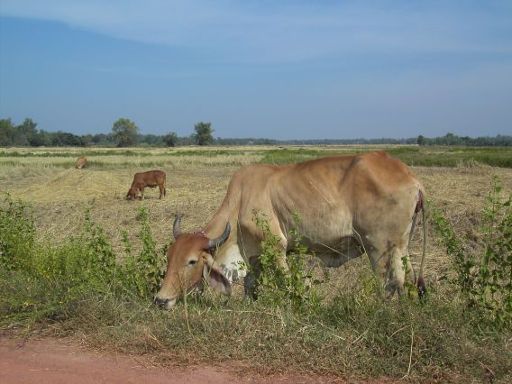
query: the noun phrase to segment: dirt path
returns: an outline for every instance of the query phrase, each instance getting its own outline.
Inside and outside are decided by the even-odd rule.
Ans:
[[[124,355],[111,355],[95,352],[71,345],[65,340],[48,339],[23,341],[4,337],[0,337],[0,383],[7,384],[43,384],[47,383],[58,384],[82,384],[119,383],[176,384],[180,383],[195,384],[245,383],[258,384],[276,383],[280,384],[295,383],[299,384],[344,383],[344,381],[332,377],[304,376],[294,375],[265,377],[252,374],[244,376],[227,367],[200,366],[186,367],[152,367],[150,362],[141,358],[137,358]]]

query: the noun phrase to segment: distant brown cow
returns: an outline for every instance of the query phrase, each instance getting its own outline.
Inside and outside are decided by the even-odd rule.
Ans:
[[[129,190],[126,197],[129,201],[137,198],[139,192],[141,201],[144,197],[144,188],[147,187],[155,188],[158,185],[160,193],[159,199],[166,195],[166,190],[165,186],[166,180],[166,173],[160,170],[154,170],[150,171],[137,173],[134,176],[133,181]]]
[[[86,167],[88,162],[86,157],[85,156],[81,156],[83,157],[79,157],[76,161],[75,166],[76,169],[81,169]]]

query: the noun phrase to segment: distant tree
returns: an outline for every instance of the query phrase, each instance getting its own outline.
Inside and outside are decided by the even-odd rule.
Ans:
[[[91,146],[93,142],[93,136],[90,134],[85,134],[87,135],[82,135],[81,138],[80,137],[83,146]]]
[[[5,146],[5,147],[14,145],[13,144],[13,138],[15,134],[15,128],[13,124],[12,123],[11,119],[0,119],[0,146]]]
[[[145,144],[149,146],[163,146],[163,140],[162,136],[160,136],[152,134],[147,134],[145,135],[139,135],[138,137],[138,141],[139,145],[141,144]]]
[[[195,133],[193,136],[195,144],[203,146],[204,145],[208,145],[214,142],[213,134],[214,130],[211,127],[211,123],[200,122],[194,125]]]
[[[170,147],[174,147],[177,145],[178,141],[178,137],[176,133],[175,132],[171,132],[163,136],[163,140],[166,146]]]
[[[35,145],[40,146],[51,146],[52,144],[52,133],[48,132],[44,130],[40,130],[38,133],[36,140],[37,144]]]
[[[38,143],[37,137],[38,133],[37,129],[37,125],[31,118],[27,118],[17,127],[20,138],[23,137],[22,141],[31,146],[38,146],[37,141]]]
[[[97,134],[93,135],[92,139],[92,143],[95,145],[112,145],[114,144],[113,139],[111,134],[107,134],[99,133],[101,134]]]
[[[417,141],[416,141],[418,145],[422,146],[426,144],[426,141],[424,136],[423,135],[419,135],[417,138]]]
[[[458,143],[458,136],[457,136],[452,133],[447,133],[444,137],[444,145],[457,145]]]
[[[51,145],[54,146],[82,146],[82,141],[80,137],[76,135],[66,132],[59,131],[57,132],[51,133]]]
[[[114,141],[118,147],[125,147],[137,145],[138,128],[134,122],[129,119],[125,118],[119,118],[113,125],[112,130],[112,134]]]
[[[185,146],[194,145],[195,143],[195,136],[194,134],[190,134],[192,135],[179,137],[178,138],[177,146]]]

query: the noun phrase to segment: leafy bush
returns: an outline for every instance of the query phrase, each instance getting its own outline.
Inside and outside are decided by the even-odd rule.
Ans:
[[[162,269],[165,260],[162,254],[157,252],[156,248],[156,244],[153,238],[149,224],[149,217],[148,210],[144,207],[140,207],[138,214],[138,219],[141,224],[141,228],[139,236],[142,243],[142,248],[138,256],[132,254],[132,247],[128,239],[126,232],[123,233],[123,240],[126,254],[123,262],[120,266],[120,279],[123,283],[125,289],[143,298],[149,297],[157,291],[162,277]]]
[[[27,206],[20,201],[13,201],[7,194],[3,203],[0,207],[0,267],[9,270],[19,269],[23,268],[27,269],[31,269],[31,256],[34,243],[35,233],[35,227],[32,219],[32,215]]]
[[[480,228],[482,235],[477,244],[472,243],[470,239],[458,236],[449,221],[438,211],[434,210],[434,224],[446,247],[448,255],[452,257],[456,273],[455,282],[465,298],[468,306],[483,312],[484,316],[497,326],[512,325],[512,195],[505,199],[502,195],[502,187],[500,181],[495,177],[493,181],[492,189],[487,198],[486,206],[483,211],[483,222]]]
[[[296,228],[290,230],[291,240],[294,245],[293,249],[286,254],[286,263],[288,267],[287,271],[283,270],[282,266],[279,262],[279,258],[283,257],[282,249],[279,237],[272,233],[268,222],[264,215],[260,214],[255,214],[255,220],[258,227],[263,232],[263,240],[261,244],[262,250],[259,260],[261,268],[258,279],[258,295],[259,299],[276,306],[280,306],[291,305],[294,309],[299,310],[319,303],[319,296],[314,287],[316,281],[312,281],[312,270],[307,265],[308,249],[303,243],[302,238]],[[298,217],[295,218],[296,224],[298,223]]]
[[[138,212],[141,225],[140,238],[143,245],[139,254],[134,255],[129,252],[124,259],[118,259],[103,229],[92,221],[88,210],[85,215],[85,223],[83,231],[77,238],[72,238],[62,245],[38,244],[35,240],[35,230],[33,218],[24,204],[7,196],[0,207],[0,273],[3,297],[0,301],[0,313],[5,313],[7,319],[31,319],[35,321],[44,318],[65,317],[70,309],[88,298],[106,295],[116,295],[128,300],[133,297],[149,298],[157,289],[161,277],[160,273],[164,258],[158,253],[150,229],[147,209],[143,208]]]

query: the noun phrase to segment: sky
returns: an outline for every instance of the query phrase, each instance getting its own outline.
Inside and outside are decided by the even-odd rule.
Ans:
[[[181,136],[189,135],[198,121],[211,122],[216,137],[264,137],[278,139],[332,139],[439,136],[449,132],[465,136],[512,134],[512,1],[434,1],[397,0],[393,1],[191,0],[168,1],[164,0],[0,0],[0,118],[10,118],[17,124],[30,116],[41,129],[79,134],[109,133],[115,120],[123,116],[133,120],[144,134],[164,134],[172,131]]]

